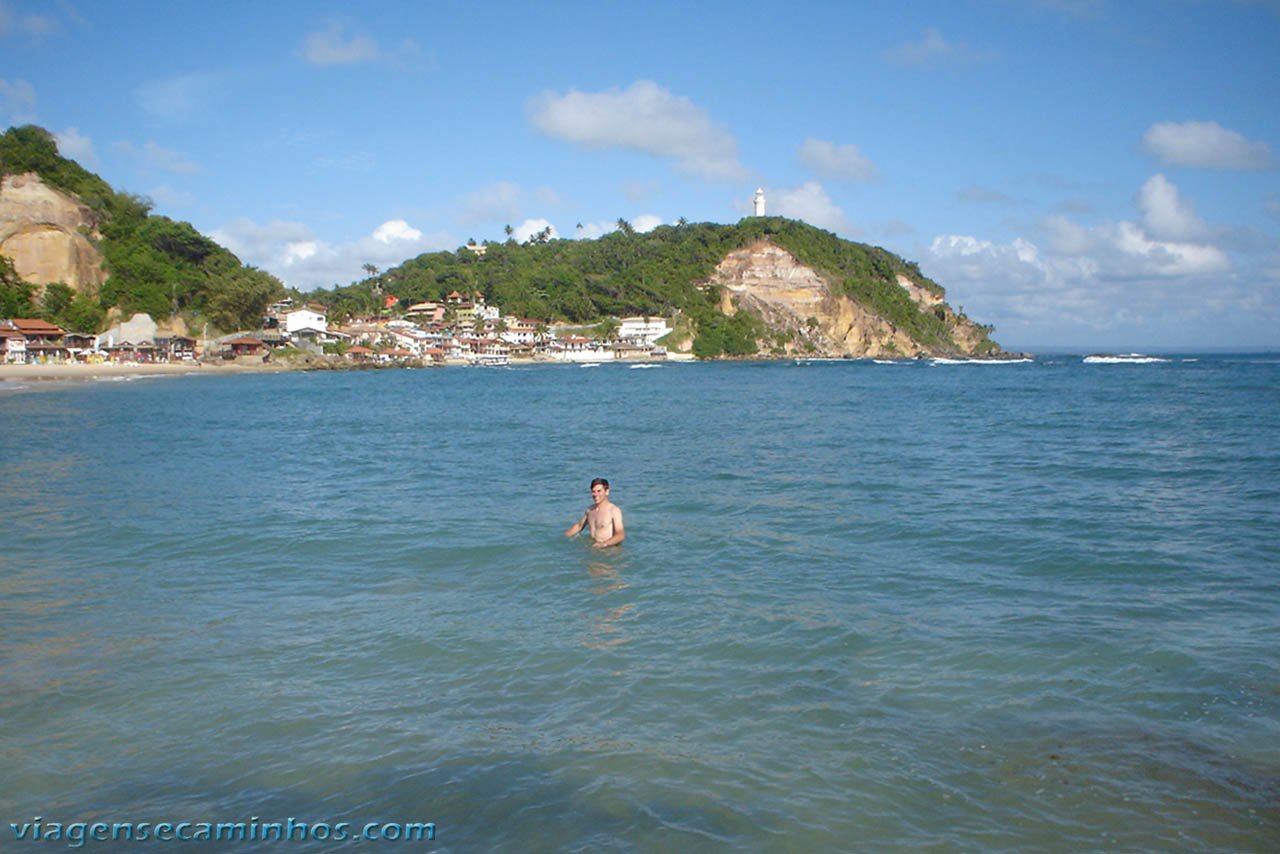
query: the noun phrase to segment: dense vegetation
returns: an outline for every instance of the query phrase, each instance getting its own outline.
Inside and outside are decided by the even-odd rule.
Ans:
[[[591,321],[606,316],[683,314],[691,319],[698,332],[694,351],[701,356],[752,354],[766,333],[760,321],[742,312],[729,319],[718,311],[718,293],[696,286],[707,281],[725,254],[766,237],[824,275],[848,295],[927,346],[941,349],[952,345],[946,322],[938,315],[921,312],[895,279],[900,272],[942,296],[942,288],[922,275],[917,266],[881,248],[849,242],[805,223],[778,217],[752,217],[733,225],[682,223],[639,234],[621,219],[616,230],[597,240],[550,240],[543,234],[526,243],[487,243],[483,257],[467,249],[423,254],[379,275],[373,267],[369,278],[349,286],[315,292],[310,297],[328,305],[332,316],[372,313],[381,308],[387,293],[397,297],[402,308],[423,300],[441,300],[451,292],[479,293],[506,313],[541,320]]]
[[[543,321],[595,322],[611,316],[659,315],[680,317],[682,327],[695,331],[694,352],[700,356],[755,354],[764,345],[781,343],[758,319],[743,311],[730,318],[718,311],[719,294],[705,284],[726,254],[766,237],[827,278],[835,287],[932,350],[952,348],[947,311],[922,312],[895,280],[900,273],[942,296],[942,288],[922,275],[918,267],[883,249],[847,241],[805,223],[778,217],[751,217],[732,225],[684,222],[639,234],[623,219],[616,230],[596,240],[551,239],[547,231],[520,245],[513,240],[487,243],[482,256],[466,248],[423,254],[382,273],[368,264],[364,281],[294,296],[327,304],[331,319],[381,312],[392,294],[402,309],[423,300],[443,300],[449,293],[480,294],[507,314]],[[36,171],[45,182],[77,195],[93,212],[109,277],[99,294],[77,294],[63,284],[34,289],[0,266],[0,316],[39,315],[77,331],[96,331],[111,307],[126,315],[143,311],[159,319],[173,314],[226,331],[254,326],[268,304],[286,293],[274,276],[244,265],[228,251],[197,232],[190,224],[151,214],[148,199],[115,191],[102,179],[59,155],[53,137],[41,128],[12,128],[0,137],[0,175]]]
[[[115,191],[98,176],[58,154],[55,139],[42,128],[27,126],[10,129],[0,137],[0,175],[37,172],[45,183],[73,194],[92,210],[109,278],[98,294],[75,294],[67,285],[47,285],[42,292],[12,281],[11,271],[0,270],[0,316],[40,316],[76,331],[98,331],[109,309],[118,307],[124,317],[142,311],[158,319],[180,314],[189,321],[206,323],[225,331],[257,326],[266,306],[285,293],[282,284],[268,273],[243,265],[232,253],[197,232],[190,224],[151,214],[151,202],[143,197]]]

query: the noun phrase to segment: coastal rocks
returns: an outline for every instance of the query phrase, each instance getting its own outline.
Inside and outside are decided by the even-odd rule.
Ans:
[[[721,310],[730,317],[743,309],[761,317],[769,331],[760,355],[813,355],[859,357],[910,357],[927,355],[929,351],[900,328],[849,297],[835,293],[823,277],[783,249],[764,239],[727,255],[713,273],[709,283],[721,286]],[[983,339],[982,331],[950,310],[940,295],[900,274],[896,280],[921,310],[939,315],[950,325],[958,351],[972,353]]]
[[[79,291],[96,290],[106,279],[101,254],[92,242],[100,237],[91,210],[70,196],[47,185],[35,173],[4,175],[0,183],[0,253],[11,260],[17,273],[26,281],[38,284],[61,282]]]
[[[838,296],[817,271],[802,264],[788,252],[766,240],[727,254],[713,273],[709,283],[721,285],[721,311],[730,316],[743,309],[761,317],[772,335],[761,355],[813,355],[862,357],[923,355],[925,349],[899,329],[847,296]],[[898,281],[923,310],[933,309],[942,298],[902,276]]]

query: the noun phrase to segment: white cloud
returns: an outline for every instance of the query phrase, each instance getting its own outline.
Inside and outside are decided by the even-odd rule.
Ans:
[[[1195,214],[1193,206],[1181,199],[1178,189],[1160,173],[1149,178],[1138,193],[1137,205],[1143,214],[1143,225],[1150,234],[1159,239],[1178,240],[1196,239],[1205,236],[1208,230],[1204,222]]]
[[[884,58],[892,65],[922,69],[929,69],[941,66],[970,65],[988,62],[998,58],[998,53],[976,49],[962,42],[949,42],[937,28],[927,28],[919,42],[908,42],[885,51]]]
[[[0,118],[8,125],[22,125],[34,121],[36,116],[36,93],[34,87],[28,82],[22,79],[8,80],[0,78]]]
[[[538,218],[536,219],[527,219],[514,228],[513,236],[516,241],[522,243],[528,241],[532,236],[541,232],[545,229],[551,228],[550,237],[553,239],[558,237],[558,233],[553,225],[546,219]]]
[[[376,42],[372,37],[361,34],[347,35],[342,24],[333,21],[325,29],[313,32],[307,35],[300,50],[301,57],[309,64],[320,66],[353,64],[379,60],[383,55]]]
[[[403,219],[386,221],[376,229],[372,235],[373,239],[387,245],[397,242],[416,242],[422,238],[422,232],[411,226]]]
[[[650,214],[643,214],[634,218],[631,223],[635,231],[639,233],[647,233],[662,225],[664,221],[662,217]]]
[[[707,178],[737,180],[748,174],[738,161],[736,140],[728,131],[713,122],[703,109],[685,97],[677,95],[649,80],[639,80],[626,89],[610,89],[596,94],[572,90],[563,95],[548,91],[530,100],[528,114],[533,126],[549,137],[593,149],[623,149],[671,159],[684,171]]]
[[[363,265],[370,264],[383,268],[395,266],[424,252],[455,248],[459,243],[453,236],[445,233],[425,234],[402,220],[390,220],[381,224],[368,235],[354,240],[334,244],[318,239],[304,223],[289,221],[275,221],[261,225],[247,219],[237,219],[209,235],[245,261],[273,273],[288,285],[304,290],[345,284],[364,278]]]
[[[812,225],[847,235],[855,231],[841,209],[833,203],[820,183],[811,181],[795,188],[770,188],[766,190],[767,209],[770,213],[804,221]]]
[[[1275,168],[1277,164],[1267,144],[1249,140],[1240,133],[1225,128],[1215,122],[1188,121],[1183,123],[1166,122],[1153,125],[1145,132],[1142,142],[1144,149],[1168,164],[1228,170],[1262,170]]]
[[[1203,239],[1211,232],[1163,176],[1155,176],[1146,182],[1135,199],[1143,215],[1143,222],[1119,221],[1086,226],[1058,215],[1046,219],[1036,240],[1020,237],[1004,244],[969,235],[939,235],[928,248],[926,268],[949,288],[952,304],[965,303],[970,314],[1025,342],[1037,338],[1053,343],[1132,340],[1135,336],[1182,335],[1184,343],[1197,340],[1189,330],[1209,328],[1215,331],[1244,317],[1243,306],[1259,303],[1258,289],[1242,285],[1231,258],[1221,248]]]
[[[91,169],[97,168],[98,159],[91,140],[88,136],[81,134],[76,127],[70,127],[55,135],[58,149],[61,155]]]
[[[121,141],[114,144],[115,148],[122,153],[140,161],[145,168],[176,174],[194,174],[202,171],[201,167],[176,150],[165,148],[150,140],[140,148],[127,141]]]
[[[839,144],[809,137],[799,148],[798,155],[801,162],[820,177],[835,180],[845,180],[864,182],[875,180],[878,176],[877,167],[853,144]]]

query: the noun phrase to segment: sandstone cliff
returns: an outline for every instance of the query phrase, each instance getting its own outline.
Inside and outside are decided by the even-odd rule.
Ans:
[[[951,340],[940,346],[925,346],[906,332],[838,290],[818,272],[800,263],[792,254],[765,239],[728,254],[715,270],[709,284],[721,286],[721,311],[731,316],[742,310],[762,317],[770,333],[761,343],[760,355],[798,355],[844,357],[910,357],[943,353],[972,354],[997,350],[980,327],[953,312],[940,295],[903,274],[897,274],[897,282],[920,311],[930,313],[944,324]]]
[[[18,275],[26,281],[38,284],[61,282],[78,291],[94,292],[106,279],[101,255],[93,242],[99,238],[92,210],[73,197],[47,185],[35,173],[4,175],[0,183],[0,253],[11,260]]]

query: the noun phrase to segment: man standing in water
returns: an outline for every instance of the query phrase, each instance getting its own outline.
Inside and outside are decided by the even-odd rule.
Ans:
[[[565,537],[573,537],[580,533],[584,527],[588,527],[593,540],[592,546],[597,549],[621,544],[625,538],[622,510],[609,501],[609,484],[606,479],[596,478],[591,483],[590,489],[593,505],[586,510],[580,520],[565,531]]]

